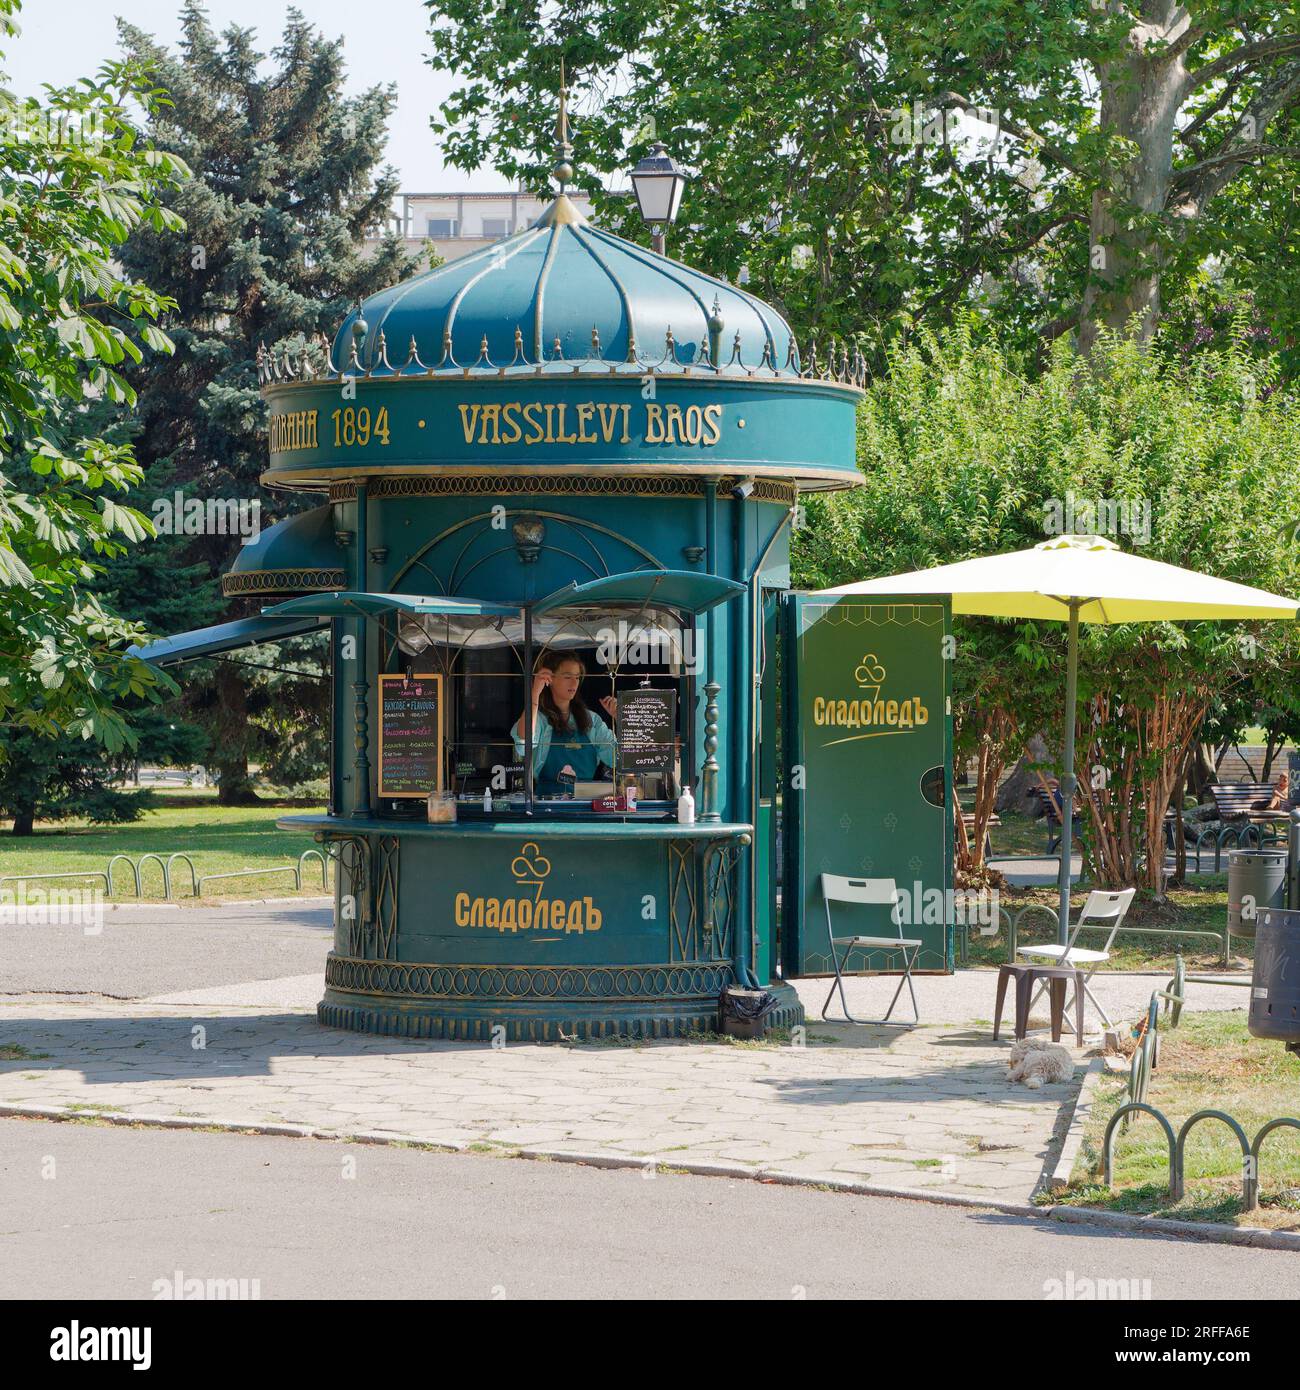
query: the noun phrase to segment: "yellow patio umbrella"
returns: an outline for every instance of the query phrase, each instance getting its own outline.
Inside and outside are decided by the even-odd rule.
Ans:
[[[1025,549],[822,590],[821,594],[849,596],[932,594],[951,596],[953,614],[1066,621],[1069,625],[1062,791],[1061,866],[1059,876],[1059,941],[1067,942],[1073,801],[1076,780],[1073,773],[1079,624],[1220,619],[1295,619],[1298,602],[1254,588],[1121,551],[1113,541],[1094,535],[1063,535]]]

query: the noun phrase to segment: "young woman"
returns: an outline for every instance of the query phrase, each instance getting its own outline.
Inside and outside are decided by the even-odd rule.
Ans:
[[[556,797],[572,792],[574,782],[592,780],[601,761],[612,768],[615,764],[616,736],[600,717],[588,709],[578,693],[587,668],[575,655],[555,658],[543,652],[536,665],[531,691],[534,791],[538,797]],[[523,715],[511,731],[517,757],[525,754]],[[611,720],[616,717],[617,701],[610,695],[599,702]]]

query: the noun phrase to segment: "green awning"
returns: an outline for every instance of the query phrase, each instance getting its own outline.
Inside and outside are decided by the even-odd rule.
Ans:
[[[313,615],[320,617],[383,617],[390,613],[459,617],[519,615],[519,606],[465,598],[428,597],[402,594],[341,591],[333,593],[305,596],[284,602],[263,610],[263,616]]]
[[[333,591],[347,588],[346,557],[336,542],[334,509],[327,504],[290,516],[262,530],[256,539],[241,545],[229,570],[221,577],[222,591],[227,597],[260,596],[267,602],[309,592]]]
[[[276,617],[252,617],[177,634],[161,639],[144,647],[132,646],[128,653],[155,665],[165,667],[267,642],[276,641],[321,630],[326,625],[319,619],[309,615]]]
[[[697,613],[734,598],[744,592],[745,585],[737,581],[695,572],[671,570],[647,570],[621,573],[581,583],[573,583],[537,601],[532,608],[534,615],[539,616],[558,608],[595,605],[626,604],[671,608]]]

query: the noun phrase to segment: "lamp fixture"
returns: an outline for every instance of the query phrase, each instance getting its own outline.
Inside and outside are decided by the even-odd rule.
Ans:
[[[632,170],[630,176],[642,220],[651,227],[653,247],[657,254],[664,254],[666,241],[666,227],[676,220],[688,176],[662,143],[655,142],[648,153]]]

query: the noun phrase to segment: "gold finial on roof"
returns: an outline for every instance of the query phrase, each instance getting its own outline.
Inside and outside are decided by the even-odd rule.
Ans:
[[[574,171],[571,161],[573,148],[569,138],[568,115],[567,103],[570,89],[567,85],[565,63],[562,57],[559,93],[559,109],[556,128],[557,144],[556,148],[557,162],[552,172],[559,183],[561,195],[564,193],[567,183],[573,179]]]
[[[551,172],[559,184],[559,190],[555,198],[532,225],[536,228],[585,225],[586,219],[566,193],[566,186],[574,177],[574,169],[571,159],[573,147],[569,140],[568,99],[570,91],[566,80],[565,63],[561,60],[560,104],[556,127],[556,163]]]

